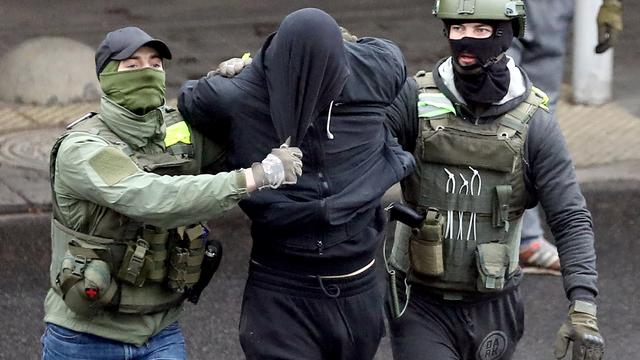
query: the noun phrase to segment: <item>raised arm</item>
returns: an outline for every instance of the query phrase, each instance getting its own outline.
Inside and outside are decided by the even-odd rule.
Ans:
[[[227,83],[231,80],[218,76],[206,76],[196,80],[189,80],[182,86],[180,94],[178,98],[178,108],[186,122],[209,138],[214,140],[225,141],[228,136],[230,116],[229,113],[229,105],[226,101],[227,89],[231,88],[233,85]]]

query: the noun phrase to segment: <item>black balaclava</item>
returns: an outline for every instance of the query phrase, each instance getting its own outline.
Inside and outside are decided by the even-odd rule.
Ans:
[[[291,145],[299,145],[307,131],[308,127],[314,120],[341,93],[349,74],[348,66],[341,33],[338,25],[332,17],[320,9],[309,8],[296,11],[285,17],[275,34],[265,43],[264,64],[269,96],[271,117],[281,142],[291,135]]]
[[[458,40],[449,40],[453,56],[452,61],[454,73],[454,81],[456,88],[469,105],[487,105],[498,101],[506,95],[510,84],[510,75],[507,66],[508,59],[504,54],[511,45],[513,38],[513,29],[510,21],[482,21],[492,26],[493,32],[491,37],[483,39],[465,37]],[[476,56],[478,62],[469,66],[461,66],[458,62],[458,56],[462,53],[466,53]],[[463,23],[463,21],[445,21],[446,30],[447,35],[451,25]]]

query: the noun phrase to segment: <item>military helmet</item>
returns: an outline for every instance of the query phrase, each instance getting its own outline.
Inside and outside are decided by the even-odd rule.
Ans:
[[[438,18],[442,20],[469,20],[469,22],[476,22],[480,20],[507,21],[512,21],[514,25],[514,35],[519,38],[523,38],[525,31],[525,6],[523,0],[436,0],[433,10],[433,14]]]

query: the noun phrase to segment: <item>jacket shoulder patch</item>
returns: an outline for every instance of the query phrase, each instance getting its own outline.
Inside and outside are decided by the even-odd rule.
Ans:
[[[126,154],[119,149],[114,147],[105,147],[92,157],[89,161],[89,165],[108,186],[112,186],[116,184],[126,177],[131,175],[139,171],[138,167],[135,164]]]

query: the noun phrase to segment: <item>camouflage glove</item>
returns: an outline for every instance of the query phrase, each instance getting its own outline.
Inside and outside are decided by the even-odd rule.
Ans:
[[[623,29],[622,10],[622,5],[620,0],[604,0],[604,2],[600,8],[597,16],[598,36],[598,44],[595,49],[595,53],[602,53],[615,45],[619,36]]]
[[[302,171],[302,153],[298,147],[289,147],[288,140],[278,148],[274,148],[262,162],[252,164],[251,170],[252,170],[255,183],[257,188],[261,189],[266,187],[277,188],[283,184],[295,184],[297,181],[297,177],[301,175]]]
[[[340,30],[342,35],[343,41],[348,42],[357,42],[358,39],[357,36],[353,35],[345,28],[341,26],[340,25]]]
[[[554,353],[556,359],[563,359],[567,353],[569,342],[573,341],[573,351],[572,360],[599,360],[603,359],[604,347],[604,341],[598,330],[596,314],[596,305],[585,301],[576,300],[574,304],[570,307],[567,321],[561,327],[557,334]]]
[[[247,66],[251,64],[252,59],[249,53],[245,53],[241,58],[232,58],[225,61],[221,62],[215,70],[209,72],[206,76],[221,75],[228,78],[233,77],[238,74]]]

